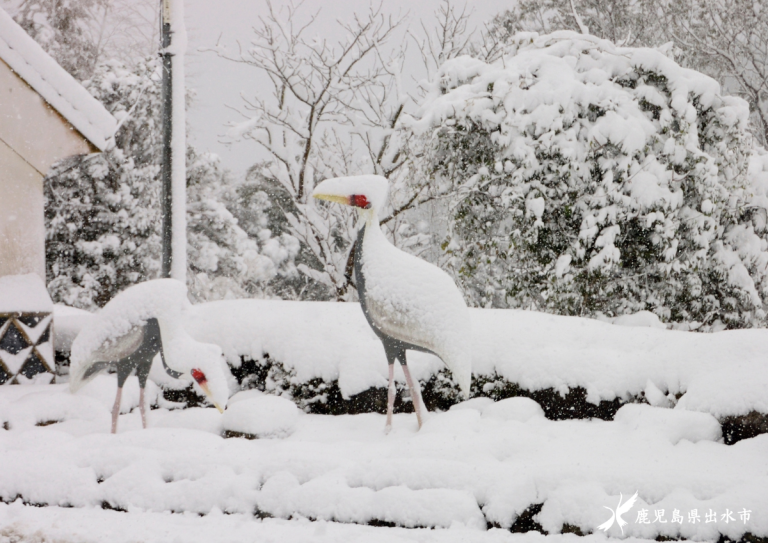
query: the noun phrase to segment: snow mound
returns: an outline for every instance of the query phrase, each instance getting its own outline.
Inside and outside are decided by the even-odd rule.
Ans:
[[[545,418],[544,412],[540,405],[532,399],[521,397],[514,397],[501,400],[486,406],[482,409],[482,416],[486,418],[492,418],[507,421],[513,420],[520,422],[526,422]]]
[[[84,310],[60,304],[55,304],[53,309],[55,326],[54,345],[56,352],[71,352],[72,343],[82,329],[90,326],[95,318],[94,314]]]
[[[82,427],[84,423],[91,423],[109,428],[111,410],[115,400],[116,382],[114,375],[98,375],[83,387],[77,395],[70,394],[65,385],[32,386],[33,392],[10,401],[0,409],[3,413],[0,423],[7,422],[13,429],[28,429],[33,426],[55,424],[59,427],[63,425],[67,427]],[[125,384],[121,399],[120,414],[129,413],[139,406],[139,386],[137,377],[130,377]],[[161,391],[153,382],[148,382],[145,392],[146,400],[149,405],[156,403]]]
[[[98,400],[87,396],[80,396],[74,397],[66,393],[63,385],[51,385],[57,387],[59,394],[50,394],[46,389],[24,396],[8,404],[4,411],[3,422],[7,422],[11,428],[16,429],[29,428],[38,425],[46,425],[71,420],[97,421],[102,420],[106,422],[109,418],[109,413]]]
[[[633,431],[661,436],[665,436],[672,444],[676,444],[682,440],[687,440],[691,442],[706,441],[718,441],[722,438],[721,427],[717,420],[710,414],[690,411],[666,409],[640,404],[630,404],[621,407],[614,417],[615,422],[625,425]]]
[[[445,489],[429,489],[413,490],[405,486],[393,486],[378,490],[362,487],[351,487],[344,478],[330,474],[301,484],[293,474],[279,471],[264,484],[258,504],[260,509],[277,516],[288,517],[297,513],[317,519],[364,523],[374,521],[392,522],[405,527],[431,526],[445,528],[460,524],[480,529],[485,529],[485,521],[476,501],[469,492]]]
[[[295,430],[299,415],[299,411],[296,405],[292,401],[276,396],[264,394],[258,391],[244,391],[233,396],[229,406],[222,416],[221,424],[225,431],[234,432],[262,438],[280,438],[288,436]]]
[[[617,317],[604,319],[607,321],[619,326],[638,327],[643,327],[661,329],[667,329],[667,326],[661,321],[657,315],[649,311],[642,310],[633,314],[623,315]]]
[[[494,403],[493,399],[485,397],[481,397],[477,398],[474,398],[461,402],[450,407],[450,411],[464,410],[465,409],[475,410],[479,412],[483,412],[484,408]]]
[[[159,428],[182,428],[192,430],[197,430],[217,435],[221,435],[223,431],[222,422],[223,415],[215,409],[198,407],[193,408],[179,409],[157,413],[161,410],[157,410],[151,414],[158,415],[151,417],[152,427]]]

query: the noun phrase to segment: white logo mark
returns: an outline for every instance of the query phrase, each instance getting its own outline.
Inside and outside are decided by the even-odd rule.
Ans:
[[[615,510],[607,506],[603,506],[611,512],[611,516],[609,520],[597,527],[606,532],[610,529],[615,520],[619,526],[623,536],[623,527],[628,523],[622,519],[621,515],[629,511],[637,500],[638,493],[636,490],[635,494],[622,505],[623,496],[620,492],[620,498],[617,506]]]

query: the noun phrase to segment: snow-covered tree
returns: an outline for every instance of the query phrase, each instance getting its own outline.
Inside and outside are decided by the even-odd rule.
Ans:
[[[11,0],[0,0],[13,15],[15,20],[66,70],[81,82],[91,77],[97,65],[109,59],[118,59],[129,64],[156,52],[158,44],[158,6],[156,0],[24,0],[19,4]]]
[[[618,314],[650,309],[666,321],[703,323],[705,327],[742,327],[764,323],[763,303],[768,295],[768,236],[765,230],[765,193],[762,155],[754,154],[748,126],[749,108],[742,99],[722,95],[718,83],[703,74],[682,68],[657,49],[618,47],[609,41],[569,32],[540,36],[532,32],[514,36],[502,59],[491,64],[464,56],[445,63],[434,79],[415,130],[422,137],[421,166],[436,183],[450,183],[458,193],[453,202],[451,231],[443,247],[451,257],[449,265],[474,306],[521,307],[572,315]]]
[[[668,35],[660,20],[659,10],[662,0],[520,0],[515,6],[500,13],[494,18],[490,25],[492,32],[508,39],[519,32],[534,31],[541,33],[548,33],[559,30],[572,30],[580,33],[583,29],[596,36],[629,46],[641,46],[658,45],[664,42]],[[677,4],[686,4],[688,1],[678,1]]]
[[[47,277],[53,300],[92,310],[103,305],[118,292],[131,284],[156,277],[159,272],[160,252],[160,107],[161,101],[159,60],[151,57],[131,69],[116,60],[100,66],[85,85],[121,123],[113,148],[101,154],[75,157],[57,165],[45,180]],[[189,285],[191,295],[197,299],[212,299],[230,296],[264,295],[267,281],[282,270],[290,270],[296,242],[288,238],[274,239],[266,228],[251,237],[238,226],[237,220],[225,206],[233,185],[215,156],[188,148],[188,201]]]
[[[117,62],[111,62],[100,67],[85,86],[123,123],[116,136],[114,148],[107,152],[88,156],[77,156],[59,163],[45,179],[46,249],[47,281],[53,300],[69,305],[89,309],[105,305],[117,292],[134,283],[155,277],[159,271],[160,240],[157,225],[159,221],[159,195],[157,149],[158,144],[160,92],[156,79],[157,61],[148,59],[132,70]]]
[[[686,2],[663,2],[659,10],[664,15],[659,20],[667,29],[675,43],[686,55],[686,64],[701,70],[715,78],[727,89],[748,101],[752,113],[753,131],[763,146],[768,145],[768,7],[764,0],[697,0]]]
[[[623,45],[636,46],[658,46],[672,41],[676,60],[683,66],[699,70],[716,79],[724,88],[748,101],[752,112],[752,130],[762,145],[768,145],[768,8],[763,0],[521,0],[516,6],[497,15],[491,24],[491,34],[502,42],[520,31],[534,31],[544,33],[561,30],[581,31],[583,27],[591,34]]]
[[[250,48],[233,54],[221,46],[216,51],[226,58],[252,66],[269,79],[273,92],[246,100],[242,113],[248,119],[230,132],[234,139],[245,138],[257,142],[271,158],[259,164],[252,173],[275,204],[274,213],[282,213],[281,225],[303,245],[297,267],[314,284],[297,290],[316,299],[349,299],[354,293],[351,284],[351,247],[355,237],[356,211],[342,206],[328,206],[310,197],[314,183],[329,177],[373,173],[386,176],[391,181],[390,208],[381,223],[405,236],[411,231],[404,221],[404,212],[434,197],[423,182],[405,175],[405,133],[397,129],[407,98],[399,84],[403,50],[396,46],[391,56],[383,54],[401,21],[385,16],[380,7],[362,15],[353,15],[348,23],[339,23],[338,40],[318,40],[309,35],[313,28],[314,16],[305,17],[295,5],[289,3],[278,12],[268,2],[268,11],[255,27],[255,38]]]
[[[223,169],[217,156],[209,153],[201,155],[189,146],[187,154],[188,283],[192,297],[198,300],[205,300],[259,296],[274,292],[269,283],[278,276],[283,279],[297,276],[294,260],[298,250],[298,241],[286,234],[275,238],[267,227],[266,212],[270,204],[265,194],[256,195],[246,201],[241,198],[242,187],[235,187],[227,171]],[[235,214],[247,215],[247,232]]]
[[[265,170],[262,162],[249,169],[243,182],[237,185],[234,191],[229,193],[226,205],[237,219],[240,227],[252,237],[257,239],[268,231],[272,237],[280,241],[281,250],[288,250],[294,257],[278,270],[278,274],[268,283],[268,291],[283,299],[328,300],[329,296],[328,289],[324,284],[313,281],[308,275],[299,272],[297,266],[304,265],[314,269],[319,269],[321,265],[310,250],[291,234],[291,226],[287,218],[288,214],[296,214],[293,198],[279,182],[262,174]]]
[[[23,0],[15,19],[24,30],[40,44],[62,67],[79,80],[87,79],[93,73],[99,54],[99,44],[93,30],[94,22],[102,20],[108,9],[108,0],[80,0],[76,1],[58,0]]]

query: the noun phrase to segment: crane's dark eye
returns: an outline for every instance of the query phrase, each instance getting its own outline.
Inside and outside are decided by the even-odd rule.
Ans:
[[[366,209],[370,208],[370,204],[365,195],[359,194],[354,195],[350,196],[350,205]]]
[[[198,384],[201,385],[205,384],[207,381],[205,374],[201,371],[197,369],[193,369],[191,372],[192,377],[193,377]]]

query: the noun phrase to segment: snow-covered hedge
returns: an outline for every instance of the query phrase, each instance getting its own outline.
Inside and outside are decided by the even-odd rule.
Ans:
[[[475,306],[521,307],[571,315],[618,315],[649,309],[667,322],[701,322],[704,329],[748,327],[766,323],[763,304],[768,293],[768,246],[765,225],[768,160],[754,148],[748,129],[749,106],[741,99],[723,95],[717,82],[701,73],[681,67],[658,49],[619,47],[608,41],[568,31],[547,35],[517,34],[502,59],[490,64],[466,56],[447,61],[431,83],[421,117],[412,127],[422,138],[424,164],[437,183],[451,183],[457,191],[446,248],[455,274],[468,298]]]
[[[561,407],[569,410],[568,397],[576,388],[584,391],[583,403],[598,407],[603,402],[616,402],[613,412],[624,402],[643,399],[653,405],[710,413],[718,418],[746,415],[751,412],[768,413],[768,380],[763,353],[768,330],[743,330],[704,334],[615,325],[588,319],[550,315],[530,311],[472,309],[473,394],[499,399],[514,395],[529,395],[549,389],[562,400]],[[380,340],[374,335],[357,303],[297,302],[270,300],[230,300],[195,305],[189,313],[184,327],[198,341],[219,344],[236,373],[244,357],[265,370],[256,380],[270,392],[291,397],[309,411],[325,412],[311,407],[313,403],[328,404],[336,393],[346,401],[375,388],[386,402],[387,364]],[[412,374],[449,405],[460,400],[449,373],[437,356],[409,351],[408,359]],[[396,365],[395,380],[403,382],[402,370]],[[553,412],[551,418],[570,418]]]

